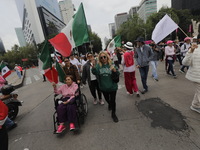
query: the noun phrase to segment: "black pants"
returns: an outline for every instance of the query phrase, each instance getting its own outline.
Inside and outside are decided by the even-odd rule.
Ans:
[[[89,88],[91,93],[95,100],[97,98],[96,93],[96,89],[97,91],[99,100],[100,99],[102,99],[102,95],[98,85],[98,81],[96,80],[92,80],[90,83]]]
[[[142,83],[143,84],[143,88],[146,90],[148,90],[147,81],[148,74],[149,68],[149,66],[143,66],[145,67],[140,67],[139,69]]]
[[[178,60],[180,65],[182,65],[182,60],[181,55],[176,55],[176,56]]]
[[[1,130],[0,128],[0,150],[8,150],[8,136],[7,131],[5,126],[3,126]]]
[[[167,74],[169,74],[171,72],[174,77],[175,75],[173,65],[174,61],[172,60],[167,60],[168,64]]]
[[[116,110],[116,95],[117,91],[108,92],[104,92],[103,90],[102,94],[103,92],[104,97],[112,111],[112,114],[115,114]]]

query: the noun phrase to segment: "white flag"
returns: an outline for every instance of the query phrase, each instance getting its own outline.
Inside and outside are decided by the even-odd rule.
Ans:
[[[172,32],[178,28],[178,25],[166,14],[157,24],[155,27],[155,28],[152,34],[152,39],[156,44],[162,40]]]

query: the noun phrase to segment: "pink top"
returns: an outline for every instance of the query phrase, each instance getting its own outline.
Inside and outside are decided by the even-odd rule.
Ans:
[[[5,84],[6,80],[0,75],[0,90]]]
[[[75,94],[78,88],[78,85],[77,84],[73,82],[69,87],[67,84],[62,85],[58,88],[54,88],[54,92],[57,94],[63,94],[61,95],[65,98],[66,97],[70,97],[70,99],[74,98],[75,96]]]
[[[174,46],[170,47],[171,46],[166,46],[165,49],[165,56],[172,56],[175,55],[175,50]],[[173,60],[173,58],[169,57],[168,58],[168,60]]]

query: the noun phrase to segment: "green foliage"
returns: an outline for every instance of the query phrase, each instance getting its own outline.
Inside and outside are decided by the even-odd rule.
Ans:
[[[142,20],[137,16],[139,15],[134,15],[133,17],[129,18],[129,20],[121,25],[121,26],[117,32],[117,35],[121,35],[122,42],[123,41],[129,41],[133,42],[135,41],[137,37],[142,36],[144,37],[145,36],[146,28],[145,30],[145,25]]]
[[[117,35],[121,35],[122,37],[122,41],[131,41],[131,42],[135,41],[136,38],[140,36],[145,37],[145,32],[146,34],[146,40],[150,40],[151,38],[152,33],[156,25],[164,16],[164,15],[168,14],[179,26],[181,28],[190,36],[190,35],[188,32],[189,26],[191,23],[191,19],[199,20],[200,16],[198,11],[193,11],[192,14],[190,10],[178,10],[171,8],[164,7],[160,9],[158,13],[155,13],[148,17],[148,18],[145,24],[143,21],[137,16],[139,15],[135,15],[128,20],[128,21],[121,25],[120,29],[117,31]],[[185,38],[185,36],[180,30],[178,33],[179,40],[180,38],[181,40]],[[177,33],[173,32],[171,37],[170,38],[174,39],[176,38],[176,34]]]
[[[94,32],[89,32],[89,35],[92,46],[93,44],[93,49],[92,47],[94,54],[95,52],[98,53],[102,50],[102,45],[101,38]]]
[[[30,45],[28,45],[25,47],[19,47],[18,45],[14,45],[14,46],[11,50],[4,54],[4,56],[0,56],[0,61],[3,61],[7,63],[9,68],[11,69],[14,68],[15,64],[19,64],[23,66],[27,66],[27,65],[31,66],[32,65],[36,65],[37,63],[37,50],[34,46]],[[25,62],[22,61],[22,59],[26,58],[29,60]]]

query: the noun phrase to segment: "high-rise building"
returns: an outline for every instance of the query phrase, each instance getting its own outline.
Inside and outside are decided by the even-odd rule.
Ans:
[[[62,0],[64,1],[60,1],[59,4],[60,12],[62,19],[65,24],[68,24],[69,20],[70,21],[74,14],[74,5],[72,4],[72,0]]]
[[[2,39],[0,37],[0,54],[4,54],[5,53],[5,49]]]
[[[18,10],[22,23],[22,28],[26,43],[35,45],[44,41],[47,35],[45,31],[45,24],[44,26],[45,22],[47,25],[53,22],[56,27],[57,23],[58,22],[62,22],[59,8],[57,0],[16,0],[16,2]],[[43,19],[47,19],[44,22]],[[43,14],[42,16],[41,14],[42,12]]]
[[[109,32],[112,39],[115,35],[116,30],[115,25],[115,23],[110,23],[109,26]]]
[[[179,9],[188,9],[193,10],[200,9],[200,4],[199,0],[190,0],[192,1],[184,0],[173,0],[171,1],[172,5],[172,8]]]
[[[115,15],[115,26],[116,30],[118,30],[122,24],[128,20],[129,15],[125,12],[126,13],[122,13]]]
[[[157,12],[157,0],[142,0],[139,7],[140,7],[137,13],[138,13],[139,17],[145,22],[146,22],[147,18],[152,14]]]
[[[134,16],[132,15],[137,14],[138,9],[139,11],[139,6],[133,6],[135,7],[131,7],[129,11],[129,16]]]
[[[20,47],[22,47],[26,46],[26,40],[25,40],[22,28],[15,28],[15,31],[20,45]]]

